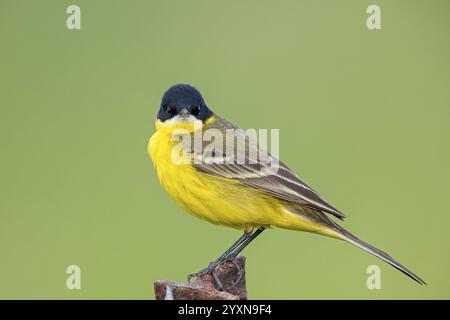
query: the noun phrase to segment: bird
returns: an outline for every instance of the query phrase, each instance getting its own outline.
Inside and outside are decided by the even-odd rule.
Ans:
[[[239,128],[213,112],[207,104],[199,90],[188,84],[180,83],[172,86],[165,91],[160,104],[155,125],[156,130],[149,140],[148,152],[155,168],[160,183],[167,193],[186,211],[195,217],[202,219],[214,224],[229,227],[243,231],[242,235],[220,256],[199,272],[189,275],[188,280],[215,270],[223,261],[235,259],[244,248],[265,230],[272,228],[280,228],[314,233],[345,241],[370,253],[386,262],[420,284],[426,285],[424,280],[394,259],[387,253],[363,241],[339,225],[335,220],[342,220],[347,216],[333,206],[302,180],[285,164],[262,148],[255,139]],[[220,144],[227,143],[228,139],[234,142],[230,148],[220,148]],[[214,134],[216,140],[213,147],[211,141]]]

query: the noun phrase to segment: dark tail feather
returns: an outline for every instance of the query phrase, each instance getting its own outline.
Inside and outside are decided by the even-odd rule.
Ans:
[[[388,263],[417,282],[422,285],[426,285],[425,281],[408,269],[396,261],[388,254],[361,240],[352,234],[341,227],[335,224],[336,231],[340,234],[342,239],[347,241],[356,246],[376,256],[382,260]]]

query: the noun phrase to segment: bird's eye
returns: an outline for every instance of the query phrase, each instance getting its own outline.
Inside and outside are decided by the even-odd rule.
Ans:
[[[192,110],[190,111],[193,116],[198,116],[200,112],[200,107],[198,106],[194,106],[190,109]]]
[[[176,111],[177,110],[173,107],[168,107],[167,106],[166,111],[169,116],[171,116],[175,115]]]

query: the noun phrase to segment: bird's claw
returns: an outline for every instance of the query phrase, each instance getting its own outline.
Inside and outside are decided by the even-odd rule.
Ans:
[[[212,271],[212,275],[215,281],[217,289],[223,291],[225,291],[225,289],[230,289],[234,287],[241,281],[242,277],[244,274],[245,270],[236,262],[235,257],[232,256],[224,261],[230,261],[236,267],[237,273],[237,279],[233,281],[229,287],[225,288],[215,269]]]
[[[241,280],[245,272],[245,270],[236,262],[235,257],[232,257],[232,260],[230,260],[234,265],[236,267],[238,276],[236,280],[232,283],[231,288],[235,287]]]
[[[225,261],[230,261],[236,267],[237,271],[237,279],[231,283],[231,285],[228,289],[236,286],[241,280],[245,272],[245,271],[236,261],[236,256],[232,255],[225,260],[218,262],[216,261],[212,262],[205,268],[196,273],[190,274],[187,277],[189,284],[193,278],[197,278],[206,274],[210,273],[214,280],[218,290],[224,291],[224,286],[216,271],[218,266]]]
[[[187,279],[189,283],[190,283],[193,278],[197,278],[210,272],[211,271],[215,270],[216,267],[218,267],[214,265],[214,262],[211,262],[207,267],[203,269],[196,273],[190,274],[187,275]]]
[[[221,280],[220,279],[216,272],[216,270],[215,268],[212,272],[212,275],[214,279],[217,289],[221,291],[224,291],[224,287]]]

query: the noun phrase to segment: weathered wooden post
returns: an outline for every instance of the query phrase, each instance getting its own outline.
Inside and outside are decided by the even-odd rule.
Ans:
[[[165,280],[156,281],[154,284],[155,300],[243,300],[247,299],[247,295],[245,273],[245,262],[246,258],[243,256],[239,256],[233,261],[228,260],[221,263],[217,268],[214,273],[209,273],[196,278],[190,283],[181,283]]]

